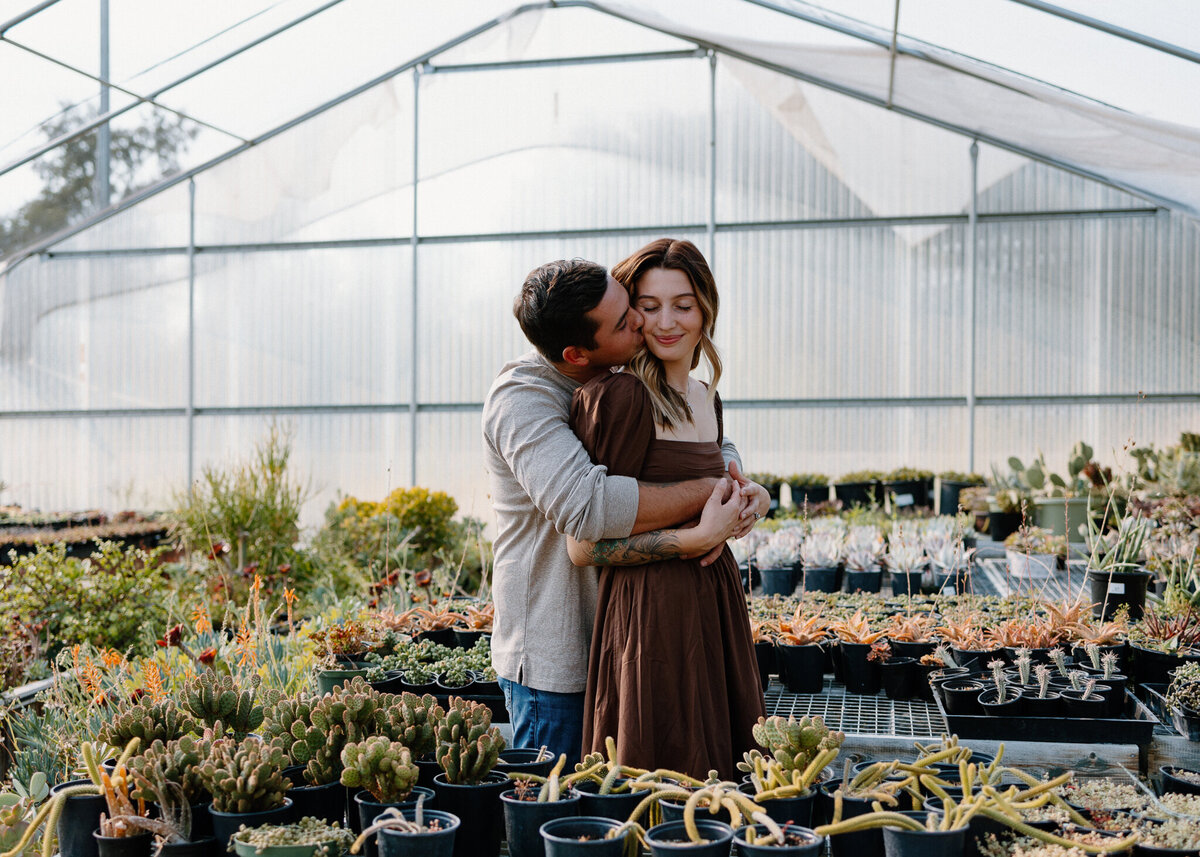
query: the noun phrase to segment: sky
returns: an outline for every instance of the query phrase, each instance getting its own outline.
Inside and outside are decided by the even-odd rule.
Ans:
[[[305,23],[161,96],[164,103],[216,125],[202,130],[188,156],[197,163],[323,100],[362,83],[404,58],[411,45],[438,44],[515,5],[515,0],[449,0],[435,4],[372,0],[210,0],[204,3],[163,3],[156,0],[109,0],[111,79],[143,95],[298,16],[321,9]],[[901,0],[900,32],[997,64],[1146,116],[1200,129],[1200,66],[1070,23],[1007,0]],[[37,126],[63,104],[96,103],[96,82],[0,41],[0,79],[21,82],[4,88],[0,103],[0,165],[7,165],[43,141]],[[567,9],[523,17],[454,51],[459,60],[539,55],[537,30],[555,33],[557,49],[585,54],[677,46],[668,38],[646,31],[632,39],[626,26],[607,27],[601,14]],[[61,0],[5,33],[5,38],[98,75],[100,0]],[[1063,0],[1061,4],[1200,52],[1200,4],[1192,0]],[[890,30],[895,0],[828,0],[823,7]],[[0,214],[14,210],[41,187],[28,164],[0,177]],[[0,0],[0,22],[11,20],[33,4],[33,0]],[[572,35],[548,20],[587,19]],[[142,121],[151,107],[137,107],[118,122]],[[114,91],[113,107],[130,99]]]

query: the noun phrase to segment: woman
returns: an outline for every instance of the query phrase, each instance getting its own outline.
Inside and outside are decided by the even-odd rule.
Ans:
[[[714,491],[697,528],[671,531],[690,557],[628,567],[602,566],[585,699],[584,752],[603,751],[606,735],[616,739],[620,763],[649,769],[664,768],[703,778],[714,768],[724,779],[736,779],[736,762],[754,745],[750,728],[764,712],[747,612],[737,565],[727,546],[707,568],[698,559],[736,531],[742,500],[736,490],[726,503]],[[659,239],[615,266],[611,274],[630,291],[631,301],[644,318],[645,347],[622,373],[604,375],[579,388],[572,403],[571,424],[596,463],[606,465],[612,473],[660,483],[724,474],[721,404],[716,392],[722,365],[712,339],[718,308],[716,285],[702,254],[690,242]],[[604,564],[605,557],[591,545],[571,544],[572,559],[578,564]],[[765,513],[770,501],[764,488],[756,486],[749,499],[757,516]],[[690,376],[704,354],[712,370],[709,386]]]

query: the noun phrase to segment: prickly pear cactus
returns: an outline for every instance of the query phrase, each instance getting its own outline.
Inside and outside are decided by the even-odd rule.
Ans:
[[[138,755],[130,758],[129,767],[132,772],[151,782],[157,781],[155,774],[160,774],[162,780],[178,783],[189,803],[194,803],[205,797],[207,787],[199,774],[200,767],[209,755],[211,744],[210,740],[190,735],[186,735],[178,739],[166,742],[155,740]],[[139,791],[133,795],[150,801],[159,801],[159,796]]]
[[[346,744],[341,754],[342,765],[341,782],[345,787],[366,789],[380,803],[397,803],[406,799],[417,782],[418,770],[412,759],[410,749],[398,742],[393,742],[382,736],[376,736],[365,741]]]
[[[825,749],[839,749],[845,739],[844,733],[829,730],[820,716],[805,716],[799,719],[774,716],[760,719],[752,729],[753,738],[787,771],[804,771],[816,756]]]
[[[377,720],[377,733],[407,747],[415,758],[421,758],[434,752],[437,745],[436,725],[445,717],[445,712],[433,695],[427,694],[419,697],[409,691],[396,696],[386,695]]]
[[[115,712],[112,720],[101,730],[99,737],[112,747],[125,747],[134,736],[140,739],[139,747],[148,747],[156,740],[161,742],[172,741],[196,730],[198,725],[189,714],[181,710],[173,699],[167,699],[159,702],[139,703],[124,707]]]
[[[239,813],[258,812],[276,808],[282,805],[290,784],[281,773],[288,761],[281,748],[256,739],[245,740],[240,745],[233,738],[222,738],[213,741],[208,757],[199,767],[199,776],[213,796],[213,807],[220,812]]]
[[[229,732],[238,738],[255,730],[262,724],[264,717],[264,707],[256,703],[256,693],[262,679],[254,675],[249,688],[238,687],[231,675],[217,673],[211,670],[205,670],[185,685],[183,696],[183,707],[195,718],[218,734]]]
[[[499,752],[505,747],[505,742],[498,729],[490,726],[491,712],[486,705],[452,697],[445,715],[437,730],[437,760],[448,782],[456,784],[478,784],[484,780],[498,761]]]

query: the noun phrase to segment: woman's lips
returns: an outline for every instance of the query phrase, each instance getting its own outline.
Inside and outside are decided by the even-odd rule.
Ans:
[[[661,336],[655,336],[654,339],[662,345],[667,346],[673,345],[682,339],[682,336],[676,335],[678,336],[669,336],[665,337]]]

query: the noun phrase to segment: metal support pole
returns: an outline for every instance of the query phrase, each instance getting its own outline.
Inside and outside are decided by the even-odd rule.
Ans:
[[[716,207],[717,165],[717,125],[716,102],[716,81],[717,59],[716,53],[710,50],[708,53],[710,76],[709,107],[709,152],[708,165],[709,191],[707,233],[708,245],[708,262],[711,269],[715,263]]]
[[[96,140],[96,168],[94,194],[95,208],[101,210],[108,207],[111,201],[110,178],[111,134],[110,124],[106,122],[99,127]],[[100,68],[99,75],[101,79],[99,112],[102,116],[108,113],[110,107],[109,76],[109,0],[100,0],[100,28],[99,32]]]
[[[886,106],[889,110],[893,105],[895,70],[898,35],[898,24],[900,8],[900,0],[895,0],[893,27],[890,46],[888,90],[887,93]]]
[[[967,288],[966,292],[967,340],[966,349],[968,357],[967,366],[968,455],[968,472],[975,471],[976,402],[976,319],[975,300],[977,280],[977,240],[978,162],[979,148],[977,140],[973,140],[970,148],[971,188],[966,255]]]
[[[415,486],[417,482],[418,415],[418,361],[419,357],[418,338],[419,325],[418,314],[419,307],[418,294],[418,193],[419,171],[419,95],[422,70],[416,66],[413,70],[413,127],[412,150],[412,221],[411,244],[410,361],[410,400],[409,405],[410,427],[410,484]]]
[[[195,444],[195,251],[196,247],[195,234],[195,182],[193,177],[188,184],[188,220],[189,226],[187,259],[188,279],[187,334],[187,401],[186,405],[187,469],[187,481],[189,497],[193,491]]]

